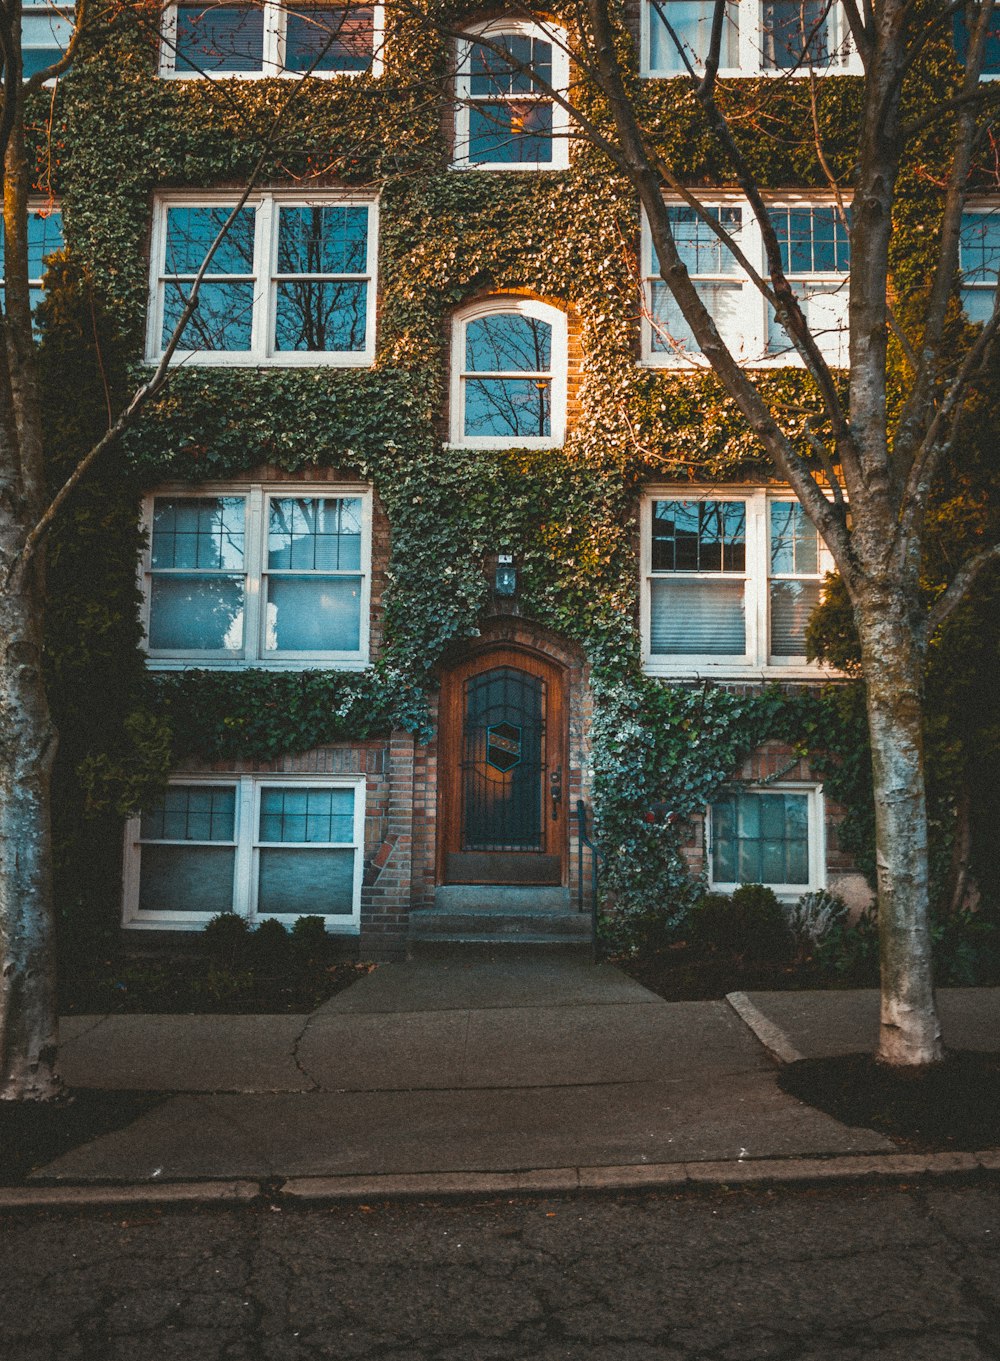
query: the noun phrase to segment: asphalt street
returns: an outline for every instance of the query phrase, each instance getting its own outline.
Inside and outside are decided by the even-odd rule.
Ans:
[[[1000,1356],[1000,1185],[984,1181],[967,1185],[657,1194],[631,1197],[500,1200],[482,1204],[414,1204],[302,1209],[255,1205],[237,1209],[15,1213],[0,1219],[0,1355],[7,1361],[346,1361],[759,1361],[996,1361]]]

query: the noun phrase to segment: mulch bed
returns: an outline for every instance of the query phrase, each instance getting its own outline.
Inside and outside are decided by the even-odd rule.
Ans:
[[[700,957],[683,950],[669,950],[636,958],[614,958],[616,965],[650,990],[668,1001],[717,1000],[734,991],[781,991],[831,987],[830,980],[813,965],[775,964],[741,962],[731,957]],[[845,980],[840,986],[866,986]]]
[[[902,1077],[867,1053],[799,1061],[783,1068],[778,1075],[779,1087],[789,1094],[849,1125],[871,1128],[890,1137],[900,1148],[915,1152],[950,1150],[973,1151],[1000,1146],[1000,1053],[965,1051],[951,1052],[943,1063]]]
[[[211,962],[196,956],[144,968],[133,966],[120,972],[98,971],[74,974],[61,985],[59,1009],[61,1015],[148,1014],[307,1014],[375,968],[371,963],[342,962],[302,970],[270,974],[259,972],[225,972],[212,967]]]

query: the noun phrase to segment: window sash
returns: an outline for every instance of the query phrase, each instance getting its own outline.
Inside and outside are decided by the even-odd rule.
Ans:
[[[272,915],[289,922],[304,914],[325,916],[327,930],[356,933],[359,926],[367,784],[363,775],[328,777],[311,775],[212,777],[179,775],[172,778],[167,790],[232,790],[234,818],[232,839],[205,841],[143,836],[140,817],[131,818],[126,829],[126,845],[123,923],[126,927],[152,929],[199,929],[216,912],[232,912],[255,922]],[[331,805],[337,808],[336,829],[340,839],[289,842],[266,840],[260,835],[261,811],[271,790],[302,796],[312,790],[332,793]],[[273,911],[275,886],[287,895],[282,906],[292,904],[291,911]],[[344,811],[344,793],[350,793],[349,811]],[[295,904],[295,890],[308,889]],[[279,853],[270,863],[260,857]],[[267,891],[261,895],[262,877]],[[335,892],[330,895],[331,876]]]
[[[730,0],[727,27],[720,52],[720,73],[727,78],[763,76],[772,78],[805,77],[812,73],[862,73],[860,61],[851,41],[849,26],[840,5],[834,2],[826,16],[825,57],[819,57],[811,69],[806,63],[793,72],[785,65],[774,63],[775,45],[766,32],[774,0]],[[651,78],[670,78],[685,74],[685,70],[651,0],[643,0],[641,7],[641,75]],[[675,7],[680,14],[677,24],[682,41],[690,48],[689,57],[696,72],[704,71],[703,61],[709,40],[712,0],[659,0],[666,12]],[[800,0],[790,0],[790,16],[795,18]],[[808,6],[825,5],[825,0],[805,0]],[[777,0],[782,9],[789,0]]]
[[[652,674],[685,676],[719,672],[735,676],[768,672],[776,676],[796,671],[813,676],[819,667],[805,660],[804,626],[820,596],[823,580],[832,565],[828,551],[794,498],[777,496],[764,489],[720,497],[717,489],[680,487],[651,489],[643,501],[641,535],[643,565],[641,611],[644,667]],[[707,558],[695,559],[689,544],[671,565],[669,534],[657,550],[656,507],[673,504],[742,505],[745,516],[743,568],[737,547],[723,550],[717,531],[711,535]]]
[[[169,4],[164,10],[160,48],[160,75],[176,79],[289,77],[298,78],[309,67],[308,51],[300,63],[288,64],[289,48],[296,45],[295,34],[306,40],[300,45],[308,49],[309,23],[299,20],[311,10],[331,13],[344,12],[346,20],[327,53],[311,71],[312,78],[327,79],[343,76],[354,77],[367,71],[376,76],[382,73],[382,43],[384,27],[384,3],[358,4],[286,3],[282,0],[263,0],[257,4],[237,4],[218,6],[216,10],[255,11],[260,14],[259,45],[255,38],[254,53],[231,65],[211,65],[209,61],[199,62],[194,67],[181,50],[184,45],[183,23],[180,12],[187,7],[197,15],[211,18],[212,6]],[[364,37],[364,57],[352,50],[359,35]],[[337,53],[344,55],[338,64]]]
[[[143,619],[150,665],[160,669],[194,661],[220,666],[249,664],[296,667],[324,663],[354,667],[367,666],[371,575],[371,494],[363,488],[326,487],[320,484],[290,483],[244,487],[203,487],[196,490],[159,491],[147,498],[144,515],[149,542],[143,561]],[[230,566],[154,566],[153,519],[158,503],[212,501],[243,501],[243,570]],[[304,568],[270,564],[270,506],[280,501],[336,503],[338,524],[342,524],[346,507],[358,524],[358,534],[346,532],[341,537],[350,541],[351,566]],[[156,644],[171,617],[166,612],[172,603],[179,627],[185,624],[183,591],[185,582],[204,582],[204,610],[226,609],[226,583],[238,583],[240,611],[229,620],[225,638],[232,646],[208,647]],[[294,617],[296,602],[302,622],[295,646],[279,646],[282,636],[275,619],[273,582],[285,584],[276,588]],[[302,615],[301,602],[310,594],[309,586],[320,592],[327,581],[332,598]],[[338,646],[319,647],[323,626],[339,622]],[[218,603],[213,606],[212,583],[217,583]],[[241,640],[238,646],[234,631],[238,624]],[[197,611],[198,591],[192,596]]]
[[[374,358],[378,214],[376,200],[348,195],[295,196],[273,193],[251,195],[242,212],[252,215],[252,270],[219,268],[234,263],[232,247],[227,255],[225,239],[204,277],[199,310],[189,322],[173,361],[203,364],[242,364],[368,366]],[[279,271],[279,234],[284,210],[330,208],[365,214],[364,269]],[[209,194],[197,196],[163,196],[156,204],[152,257],[151,300],[147,339],[147,360],[154,363],[162,354],[172,327],[171,317],[178,316],[197,269],[168,272],[171,214],[184,209],[205,210],[220,227],[237,200],[233,195]],[[297,308],[299,337],[320,336],[332,326],[337,341],[348,340],[341,348],[312,348],[286,342],[293,335]],[[206,332],[205,314],[211,315],[213,302],[222,309],[214,332]],[[204,345],[184,347],[188,335],[199,326],[205,334]],[[347,317],[347,330],[337,330],[337,313]],[[247,243],[236,242],[233,248],[245,250]],[[230,328],[219,336],[219,326]],[[191,265],[197,252],[191,250]]]
[[[796,895],[822,884],[824,855],[819,786],[771,786],[725,791],[711,803],[708,812],[708,873],[711,886],[729,890],[742,883],[764,883],[780,894]]]

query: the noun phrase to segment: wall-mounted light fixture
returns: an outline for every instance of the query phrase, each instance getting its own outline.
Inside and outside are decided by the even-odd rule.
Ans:
[[[498,554],[494,585],[495,594],[500,597],[512,597],[516,594],[517,578],[513,555],[509,554]]]

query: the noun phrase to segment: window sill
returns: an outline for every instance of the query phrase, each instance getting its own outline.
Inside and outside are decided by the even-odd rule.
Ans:
[[[793,662],[786,665],[772,664],[761,666],[751,666],[725,661],[714,662],[706,660],[688,664],[658,660],[654,661],[647,658],[643,663],[643,673],[655,679],[674,680],[715,680],[753,682],[798,681],[811,681],[815,683],[847,680],[845,673],[815,663]]]
[[[203,931],[208,922],[212,920],[212,914],[187,914],[182,918],[177,913],[175,917],[161,916],[122,921],[121,929],[125,931],[165,931],[191,933]],[[325,928],[329,934],[357,937],[360,933],[360,920],[356,917],[351,918],[322,916]],[[285,915],[273,918],[289,926],[299,918]],[[269,918],[263,916],[255,919],[254,925]]]
[[[196,352],[177,351],[171,359],[171,368],[180,366],[193,367],[253,368],[263,370],[291,368],[343,368],[356,369],[372,367],[375,355],[374,350],[361,353],[293,352],[279,356],[259,356],[249,352]],[[159,364],[162,356],[147,356],[145,363],[152,368]]]
[[[147,670],[162,672],[181,672],[189,670],[208,670],[222,672],[241,672],[251,670],[274,672],[288,672],[316,670],[360,673],[368,670],[372,663],[366,658],[340,660],[336,658],[322,657],[273,660],[197,658],[178,659],[158,658],[146,656]]]

